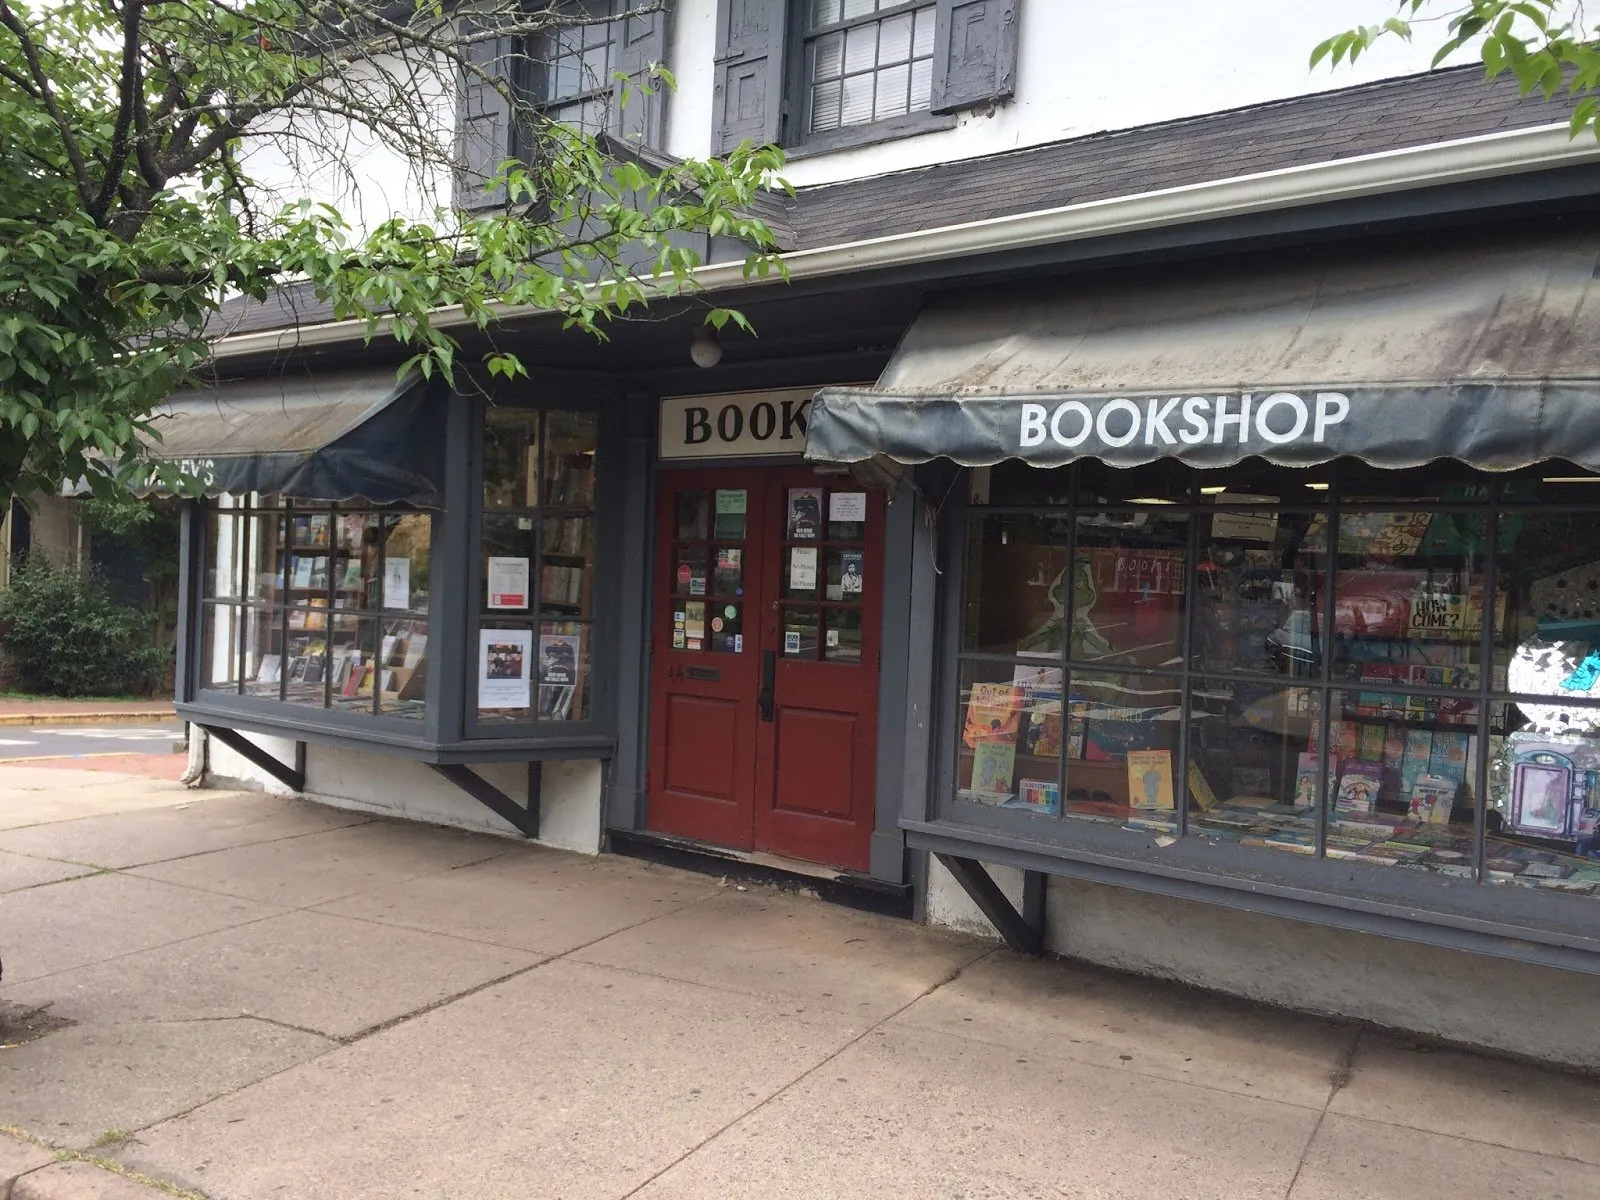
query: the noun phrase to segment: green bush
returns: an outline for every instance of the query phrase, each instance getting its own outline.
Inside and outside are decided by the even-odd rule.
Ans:
[[[10,589],[0,595],[0,639],[16,683],[30,693],[65,696],[149,694],[164,682],[168,653],[153,640],[150,615],[139,608],[117,604],[103,580],[92,573],[57,567],[44,558],[32,557],[19,561],[12,572]]]

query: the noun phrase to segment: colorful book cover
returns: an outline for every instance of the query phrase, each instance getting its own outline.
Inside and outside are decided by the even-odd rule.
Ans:
[[[1130,807],[1140,809],[1158,809],[1171,810],[1175,808],[1172,756],[1170,750],[1128,750],[1126,759],[1129,787]]]
[[[988,740],[979,743],[974,750],[972,778],[972,791],[988,796],[1002,796],[1009,799],[1013,792],[1013,776],[1015,767],[1016,745],[1010,741]]]
[[[974,683],[970,690],[964,735],[966,746],[975,747],[986,741],[1000,741],[1013,742],[1019,730],[1021,714],[1021,690],[1010,684],[998,683]]]
[[[1409,799],[1419,776],[1427,773],[1431,759],[1432,735],[1428,730],[1412,730],[1406,731],[1405,746],[1401,768],[1401,795]]]
[[[1208,812],[1215,808],[1218,802],[1216,794],[1195,762],[1190,762],[1187,773],[1187,781],[1189,797],[1202,811]]]
[[[1460,783],[1465,782],[1467,777],[1468,736],[1465,732],[1453,731],[1436,731],[1433,736],[1428,773],[1450,779]]]
[[[1386,738],[1386,727],[1380,724],[1362,724],[1359,730],[1359,759],[1369,762],[1381,763],[1384,758]]]
[[[1298,755],[1293,806],[1301,808],[1315,807],[1317,800],[1317,753],[1310,751]],[[1339,770],[1339,756],[1330,754],[1328,758],[1328,792],[1333,793]]]
[[[1059,811],[1059,782],[1026,778],[1019,781],[1016,798],[1007,806],[1048,815],[1056,815]]]
[[[1028,719],[1024,740],[1026,752],[1039,757],[1058,757],[1061,751],[1062,737],[1062,703],[1059,691],[1024,689],[1024,706]]]
[[[1343,761],[1359,757],[1360,740],[1357,724],[1352,721],[1339,721],[1334,724],[1333,733],[1333,752]]]
[[[1410,796],[1409,813],[1412,819],[1427,824],[1445,824],[1449,822],[1458,782],[1442,776],[1425,773],[1418,776],[1413,785]]]
[[[1341,775],[1335,798],[1335,810],[1340,813],[1361,816],[1369,814],[1374,810],[1382,785],[1383,769],[1380,763],[1364,761],[1355,761],[1347,764]]]

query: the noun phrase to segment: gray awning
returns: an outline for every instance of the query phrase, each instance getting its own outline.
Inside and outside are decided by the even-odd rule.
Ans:
[[[398,382],[393,367],[350,372],[284,375],[180,391],[154,412],[149,424],[161,439],[148,445],[149,457],[177,464],[184,475],[198,481],[206,494],[262,492],[306,500],[396,502],[435,506],[440,500],[444,405],[415,373]]]
[[[823,388],[811,408],[806,457],[845,464],[879,457],[910,464],[943,457],[974,467],[1014,458],[1049,467],[1089,456],[1121,468],[1169,458],[1212,469],[1255,455],[1281,465],[1312,465],[1346,454],[1392,469],[1450,457],[1486,470],[1503,471],[1558,457],[1600,471],[1600,235],[1451,249],[1351,260],[1334,253],[1258,258],[1246,266],[1201,261],[1159,274],[1008,288],[937,298],[921,311],[874,388]]]

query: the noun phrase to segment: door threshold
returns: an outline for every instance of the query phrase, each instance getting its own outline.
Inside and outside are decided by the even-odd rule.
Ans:
[[[909,920],[912,915],[912,890],[910,885],[889,883],[855,872],[761,852],[737,850],[655,832],[633,830],[609,830],[608,847],[611,852],[705,874],[796,892],[811,892],[829,903]]]

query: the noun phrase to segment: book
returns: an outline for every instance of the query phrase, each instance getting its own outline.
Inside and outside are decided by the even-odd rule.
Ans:
[[[1352,721],[1339,721],[1334,723],[1332,753],[1342,760],[1359,758],[1359,746],[1360,742],[1357,724]]]
[[[1026,779],[1019,780],[1016,798],[1006,806],[1055,816],[1059,810],[1059,785],[1057,781]]]
[[[987,796],[1004,796],[1009,799],[1013,792],[1013,777],[1015,766],[1016,746],[1013,742],[994,740],[984,740],[974,747],[972,777],[972,790]]]
[[[1380,763],[1365,761],[1355,761],[1347,764],[1340,777],[1334,807],[1338,813],[1362,816],[1373,812],[1382,787],[1383,769]]]
[[[1427,773],[1431,759],[1432,735],[1428,730],[1407,730],[1401,767],[1400,796],[1408,802],[1418,778]]]
[[[256,677],[256,682],[267,683],[273,683],[281,681],[282,661],[280,654],[264,654],[261,659]]]
[[[1458,783],[1465,783],[1467,776],[1468,736],[1464,731],[1442,730],[1433,733],[1428,773],[1453,780]]]
[[[993,740],[1014,741],[1018,732],[1021,714],[1020,708],[1021,690],[1010,684],[981,682],[972,684],[969,696],[963,740],[968,747],[976,747],[982,742]]]
[[[1317,769],[1317,752],[1308,751],[1298,755],[1293,806],[1300,808],[1314,807],[1318,800]],[[1334,793],[1339,769],[1339,761],[1337,755],[1329,754],[1327,768],[1329,794]]]
[[[291,578],[291,587],[298,589],[310,589],[313,567],[313,559],[309,557],[297,557],[294,561],[294,566]]]
[[[1385,759],[1386,727],[1380,724],[1362,724],[1359,728],[1359,738],[1358,753],[1361,760],[1380,763]]]
[[[1217,806],[1218,798],[1201,771],[1198,763],[1190,762],[1187,772],[1188,797],[1204,812],[1209,812]]]
[[[1409,801],[1409,814],[1412,819],[1427,824],[1444,824],[1449,822],[1458,785],[1457,781],[1441,776],[1424,773],[1419,775],[1413,783]]]
[[[1126,757],[1130,803],[1130,808],[1171,810],[1175,807],[1172,756],[1170,750],[1128,750]]]
[[[1059,691],[1024,688],[1023,701],[1028,720],[1023,736],[1025,752],[1038,757],[1056,757],[1060,755],[1062,744],[1062,702]]]

